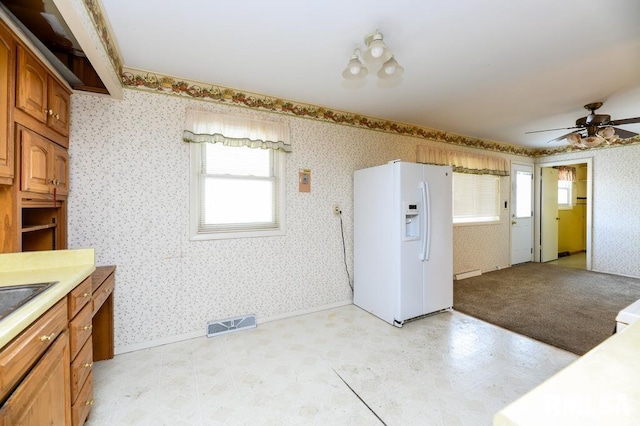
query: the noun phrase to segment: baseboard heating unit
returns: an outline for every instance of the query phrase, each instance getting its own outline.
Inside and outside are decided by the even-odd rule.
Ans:
[[[217,321],[209,322],[207,325],[207,337],[212,337],[245,329],[254,328],[256,327],[256,320],[255,315],[251,314],[252,315],[241,316]]]
[[[463,279],[477,276],[482,275],[481,270],[478,269],[470,271],[464,273],[454,274],[454,280],[461,280]]]

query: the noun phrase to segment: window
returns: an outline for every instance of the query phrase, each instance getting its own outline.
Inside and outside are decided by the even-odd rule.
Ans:
[[[558,209],[572,209],[572,181],[562,180],[558,180]]]
[[[499,176],[484,174],[486,175],[475,174],[457,173],[453,172],[453,224],[459,224],[500,222],[500,180]]]
[[[279,235],[284,234],[284,210],[282,201],[284,192],[283,178],[283,154],[280,150],[228,146],[218,143],[200,143],[191,145],[193,168],[191,196],[192,239],[211,239]]]

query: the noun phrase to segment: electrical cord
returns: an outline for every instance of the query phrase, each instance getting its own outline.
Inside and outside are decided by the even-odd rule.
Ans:
[[[346,272],[348,280],[348,284],[353,294],[354,289],[352,283],[350,275],[348,268],[346,254],[346,248],[344,232],[343,220],[342,216],[342,212],[340,209],[339,213],[340,223],[342,241],[343,251],[343,258]]]

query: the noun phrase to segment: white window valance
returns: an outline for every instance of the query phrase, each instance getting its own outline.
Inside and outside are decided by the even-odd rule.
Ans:
[[[476,174],[487,174],[501,176],[509,176],[509,164],[507,160],[500,157],[488,156],[459,151],[433,148],[426,146],[417,146],[417,162],[420,163],[452,166],[454,172]]]
[[[191,143],[221,143],[228,146],[243,146],[253,148],[258,148],[280,150],[291,153],[291,147],[289,139],[289,126],[284,123],[255,120],[239,117],[213,113],[208,111],[192,110],[187,110],[183,137],[183,141]]]

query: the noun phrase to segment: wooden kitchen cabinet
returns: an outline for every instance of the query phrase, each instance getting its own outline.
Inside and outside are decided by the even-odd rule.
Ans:
[[[0,351],[0,392],[3,403],[0,409],[0,425],[18,424],[27,425],[42,425],[46,424],[71,425],[70,378],[70,364],[67,310],[67,299],[62,299],[20,334]]]
[[[43,123],[64,136],[69,136],[69,120],[70,92],[54,79],[37,58],[19,45],[17,50],[16,107]]]
[[[31,130],[17,124],[16,130],[21,149],[21,191],[45,194],[52,194],[58,196],[68,194],[68,184],[69,164],[68,151]]]
[[[12,134],[13,125],[11,112],[13,103],[13,75],[15,67],[15,41],[12,35],[0,21],[0,184],[11,185],[14,179],[14,146]]]
[[[13,393],[0,410],[0,424],[7,425],[39,426],[44,425],[71,425],[71,406],[69,402],[69,355],[68,332],[64,330]]]

